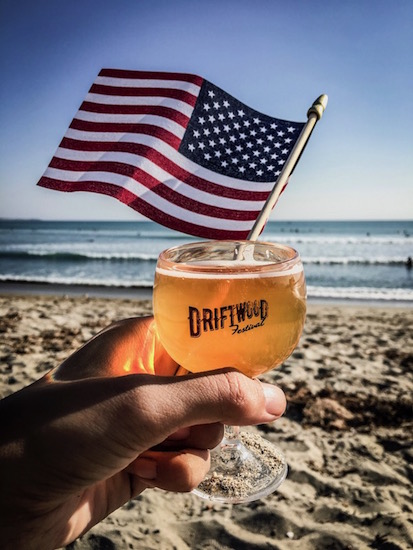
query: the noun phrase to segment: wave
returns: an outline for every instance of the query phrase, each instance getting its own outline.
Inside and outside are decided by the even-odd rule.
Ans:
[[[62,237],[69,241],[80,237],[94,239],[127,240],[136,239],[155,240],[162,239],[167,241],[172,240],[182,241],[191,240],[197,238],[151,223],[117,222],[106,222],[78,222],[45,222],[38,224],[23,223],[23,225],[0,224],[0,234],[5,238],[16,237],[16,235],[33,235],[46,236],[48,241],[55,236],[60,240]],[[269,222],[262,236],[262,240],[290,244],[347,245],[400,245],[413,244],[413,235],[411,230],[393,229],[374,234],[374,228],[369,232],[358,232],[336,233],[334,227],[329,230],[315,229],[300,229],[280,230]]]
[[[406,264],[406,258],[398,257],[377,257],[368,259],[361,257],[346,257],[339,256],[335,257],[319,257],[315,258],[311,257],[301,257],[304,265],[353,265],[377,265],[401,266]]]
[[[375,301],[400,301],[413,302],[413,289],[364,287],[334,287],[312,286],[307,286],[308,298],[341,299]]]
[[[83,251],[67,251],[60,252],[44,248],[33,248],[28,250],[20,249],[12,249],[0,250],[0,259],[7,259],[22,260],[27,259],[59,262],[104,261],[112,262],[129,261],[149,261],[156,262],[158,257],[158,252],[149,253],[141,252],[117,252],[111,251],[103,252],[87,250]],[[372,258],[336,256],[334,257],[308,257],[302,256],[303,265],[365,265],[402,266],[406,264],[406,258],[402,257],[388,257],[380,256]]]
[[[354,246],[363,245],[413,245],[413,236],[408,235],[406,236],[361,236],[353,235],[355,236],[308,235],[280,235],[271,233],[263,237],[263,240],[271,242],[277,242],[287,244],[294,246],[297,244],[308,245],[312,244],[317,245],[350,245]]]
[[[153,288],[153,280],[148,280],[122,281],[117,278],[112,279],[108,278],[101,279],[95,278],[88,278],[52,275],[40,276],[0,274],[0,282],[4,282],[33,283],[79,286],[118,288]]]
[[[49,241],[55,234],[59,237],[65,236],[68,240],[78,237],[89,237],[93,239],[104,237],[108,237],[118,240],[123,238],[130,239],[142,238],[145,239],[187,240],[196,238],[188,235],[184,235],[180,233],[167,229],[160,228],[156,230],[136,228],[121,228],[117,227],[112,229],[72,227],[58,228],[55,227],[51,228],[32,227],[22,228],[8,228],[0,227],[0,233],[7,237],[14,236],[19,234],[26,235],[46,235]]]
[[[94,260],[117,261],[157,261],[158,254],[126,252],[94,252],[90,251],[84,252],[58,252],[38,249],[36,250],[12,250],[0,251],[0,258],[13,259],[33,259],[67,262],[74,262]]]
[[[342,287],[320,286],[309,285],[307,288],[308,298],[366,301],[391,302],[409,302],[413,303],[413,289],[388,288],[376,287]],[[149,289],[153,287],[153,280],[128,280],[122,281],[117,278],[112,279],[108,278],[103,279],[49,275],[45,276],[4,275],[0,274],[0,282],[10,282],[31,284],[40,283],[54,285],[86,286],[95,287],[105,287],[109,289],[124,289],[145,288]]]

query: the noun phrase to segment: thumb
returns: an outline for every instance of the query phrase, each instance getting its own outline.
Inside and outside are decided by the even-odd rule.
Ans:
[[[285,396],[280,388],[249,378],[234,370],[225,369],[199,374],[193,374],[177,377],[155,377],[150,384],[150,377],[146,378],[149,383],[137,386],[132,402],[134,407],[138,407],[141,420],[143,414],[147,430],[144,431],[162,438],[151,444],[156,444],[178,429],[199,424],[219,422],[231,425],[250,425],[274,421],[282,415],[286,406]]]

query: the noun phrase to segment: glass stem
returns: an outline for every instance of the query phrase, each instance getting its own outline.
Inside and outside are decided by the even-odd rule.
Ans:
[[[238,443],[240,428],[239,426],[231,426],[225,425],[225,429],[224,434],[225,444],[229,445]]]

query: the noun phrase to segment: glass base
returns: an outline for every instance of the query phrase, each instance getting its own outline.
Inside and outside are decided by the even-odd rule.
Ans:
[[[288,469],[284,455],[271,443],[257,434],[250,432],[240,432],[238,438],[224,438],[219,446],[211,452],[211,467],[206,477],[192,493],[202,498],[212,501],[232,503],[248,502],[260,499],[274,492],[286,478]]]

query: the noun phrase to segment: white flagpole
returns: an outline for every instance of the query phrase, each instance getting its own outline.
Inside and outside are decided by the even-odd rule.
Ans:
[[[308,119],[291,153],[280,174],[276,184],[267,199],[250,232],[247,239],[252,241],[256,240],[262,231],[269,216],[278,199],[280,194],[297,162],[308,140],[315,125],[321,118],[327,105],[328,100],[328,96],[324,94],[317,98],[307,112]]]

